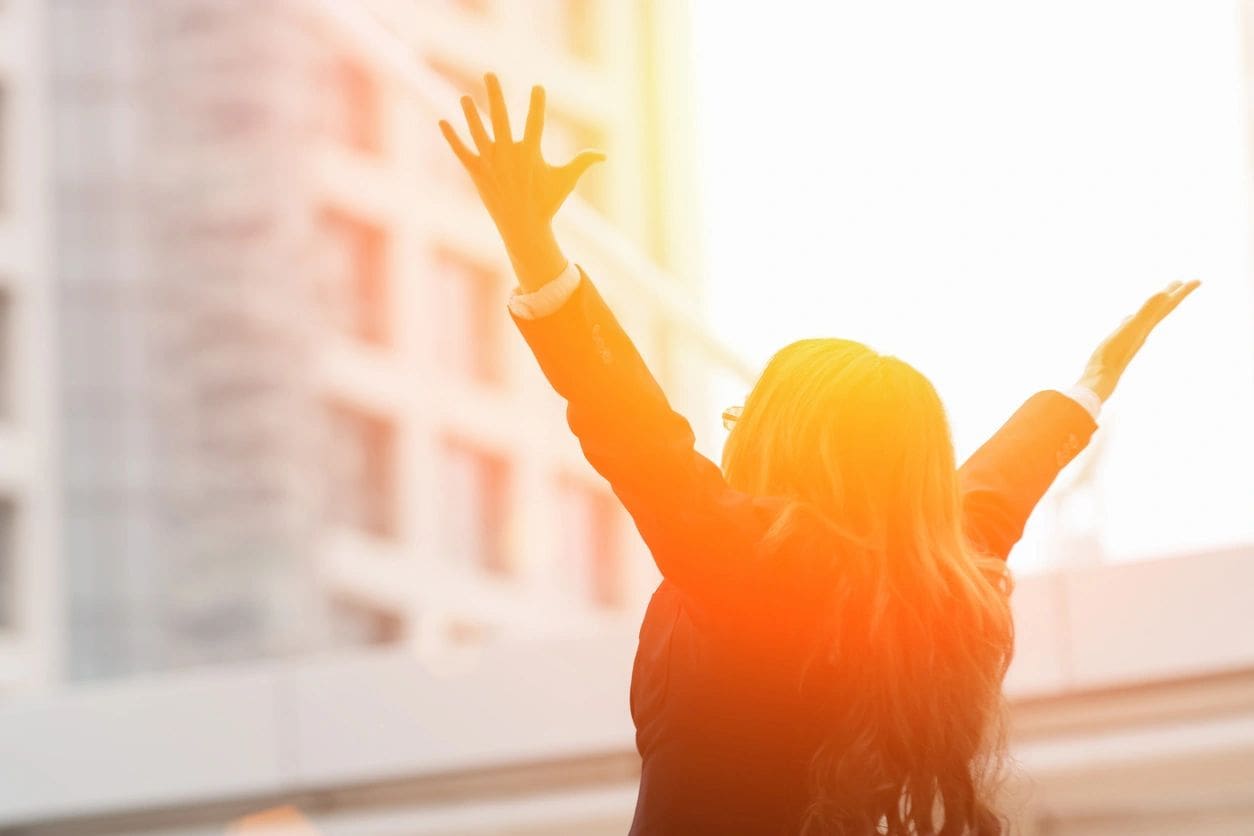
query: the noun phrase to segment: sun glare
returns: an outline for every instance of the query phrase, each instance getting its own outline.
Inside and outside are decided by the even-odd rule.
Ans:
[[[968,454],[1033,391],[1072,385],[1096,343],[1149,295],[1174,279],[1201,278],[1204,285],[1151,338],[1102,412],[1100,457],[1091,488],[1101,554],[1112,561],[1170,554],[1254,539],[1254,313],[1248,257],[1248,136],[1237,3],[1070,1],[1051,3],[776,3],[767,18],[759,5],[694,0],[695,73],[698,91],[703,222],[710,317],[720,333],[760,366],[775,348],[800,337],[827,335],[858,339],[914,364],[934,381],[948,407],[960,458]],[[1038,515],[1016,557],[1020,569],[1050,562]],[[1086,468],[1077,462],[1058,480],[1063,485]]]

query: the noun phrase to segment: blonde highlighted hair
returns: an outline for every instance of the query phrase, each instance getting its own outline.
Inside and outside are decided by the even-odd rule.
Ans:
[[[823,709],[809,773],[809,805],[804,818],[804,834],[998,834],[1005,828],[991,801],[1004,755],[1002,680],[1012,653],[1013,631],[1008,600],[1011,582],[1003,560],[980,553],[965,537],[953,447],[946,412],[931,381],[905,362],[848,339],[806,339],[787,346],[774,356],[748,397],[724,448],[723,471],[731,486],[753,494],[786,497],[791,502],[767,535],[767,550],[804,555],[824,580],[807,671],[799,684]]]

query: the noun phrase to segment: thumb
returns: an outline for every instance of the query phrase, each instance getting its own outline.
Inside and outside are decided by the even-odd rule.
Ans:
[[[558,169],[558,173],[563,185],[563,192],[568,193],[573,190],[578,181],[591,166],[606,160],[606,155],[598,151],[586,150],[579,153],[568,163]]]

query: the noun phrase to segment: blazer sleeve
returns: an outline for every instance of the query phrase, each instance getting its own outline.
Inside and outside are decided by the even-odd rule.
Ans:
[[[1075,401],[1056,391],[1046,390],[1032,394],[991,438],[972,454],[959,470],[964,528],[972,543],[989,554],[1005,559],[1021,537],[1029,515],[1062,469],[1087,445],[1097,425],[1089,413]]]
[[[770,520],[770,501],[734,490],[726,483],[718,466],[694,450],[694,435],[688,421],[675,412],[636,349],[582,268],[579,284],[568,300],[552,314],[533,319],[510,314],[554,390],[567,401],[567,421],[591,466],[606,479],[634,522],[663,576],[690,592],[714,587],[743,575],[748,559]]]

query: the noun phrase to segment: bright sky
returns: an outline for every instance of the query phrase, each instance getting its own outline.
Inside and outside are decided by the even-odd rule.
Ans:
[[[1148,295],[1174,279],[1202,278],[1204,284],[1152,336],[1103,412],[1104,459],[1097,476],[1103,549],[1112,561],[1254,541],[1254,286],[1248,256],[1249,146],[1236,0],[1056,0],[1050,3],[965,0],[946,2],[776,2],[770,5],[693,0],[710,316],[718,330],[760,366],[778,346],[805,335],[838,335],[859,339],[914,364],[935,382],[950,411],[959,456],[965,456],[1035,390],[1074,383],[1091,349]],[[1028,570],[1047,560],[1038,518],[1015,558]]]

